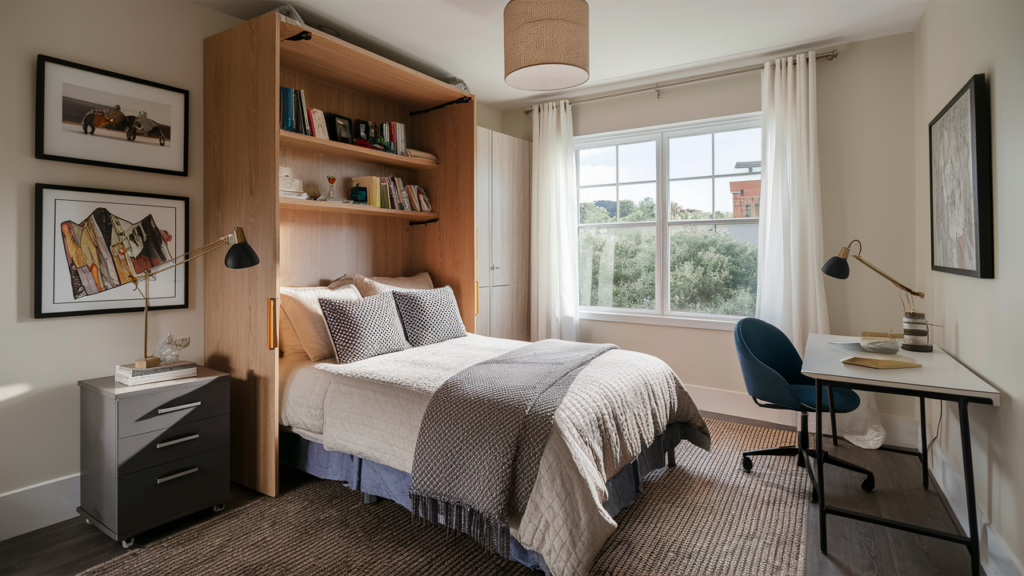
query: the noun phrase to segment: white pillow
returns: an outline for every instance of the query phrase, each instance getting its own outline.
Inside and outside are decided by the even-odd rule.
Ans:
[[[363,298],[397,289],[409,289],[430,290],[434,288],[429,272],[422,273],[408,277],[374,277],[370,278],[360,275],[356,275],[355,280],[355,284]]]
[[[362,299],[355,285],[347,285],[334,290],[324,287],[281,287],[282,306],[293,326],[303,348],[311,360],[316,361],[334,358],[334,347],[326,326],[318,299],[357,301]]]

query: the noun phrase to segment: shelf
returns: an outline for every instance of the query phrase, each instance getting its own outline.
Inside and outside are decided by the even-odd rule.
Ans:
[[[293,25],[282,16],[280,24],[280,66],[288,68],[375,98],[395,103],[411,111],[422,110],[472,95],[446,83],[416,71],[315,29]],[[304,31],[310,34],[310,40],[286,40]]]
[[[292,147],[339,157],[355,159],[371,163],[380,164],[408,169],[421,170],[437,169],[439,164],[431,160],[401,156],[376,150],[304,135],[280,129],[280,145]]]
[[[280,206],[295,209],[322,211],[346,212],[353,215],[385,217],[403,219],[412,222],[422,222],[437,219],[439,214],[432,212],[422,212],[387,209],[365,205],[320,201],[283,197],[279,197]]]

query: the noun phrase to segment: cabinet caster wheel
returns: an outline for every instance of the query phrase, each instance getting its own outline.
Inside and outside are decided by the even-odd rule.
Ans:
[[[127,539],[121,541],[122,547],[126,549],[130,548],[134,545],[135,541],[134,537]]]
[[[225,505],[224,503],[220,503],[212,507],[213,512],[220,512],[224,510],[225,509]]]
[[[742,466],[745,472],[749,472],[752,470],[753,464],[751,459],[747,456],[743,456],[742,461]]]
[[[873,491],[875,485],[875,481],[873,475],[870,475],[862,482],[861,486],[864,491],[869,492]]]

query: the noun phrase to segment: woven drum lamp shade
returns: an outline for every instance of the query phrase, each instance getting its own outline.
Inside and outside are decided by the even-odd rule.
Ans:
[[[511,0],[504,9],[505,82],[515,88],[538,91],[563,89],[581,85],[589,79],[589,6],[585,0]]]

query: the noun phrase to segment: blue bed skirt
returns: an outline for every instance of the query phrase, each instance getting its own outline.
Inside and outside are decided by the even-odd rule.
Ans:
[[[341,452],[326,450],[322,444],[309,441],[294,433],[282,431],[280,437],[280,462],[320,478],[345,482],[349,488],[367,494],[392,500],[411,511],[411,501],[408,493],[411,482],[411,474],[372,461]],[[613,517],[636,500],[642,491],[642,478],[651,471],[665,467],[669,464],[666,454],[675,447],[686,435],[682,424],[672,424],[633,460],[606,483],[610,499],[603,504],[606,511]],[[535,570],[540,570],[550,576],[550,572],[540,553],[525,548],[513,537],[511,541],[511,559]]]

